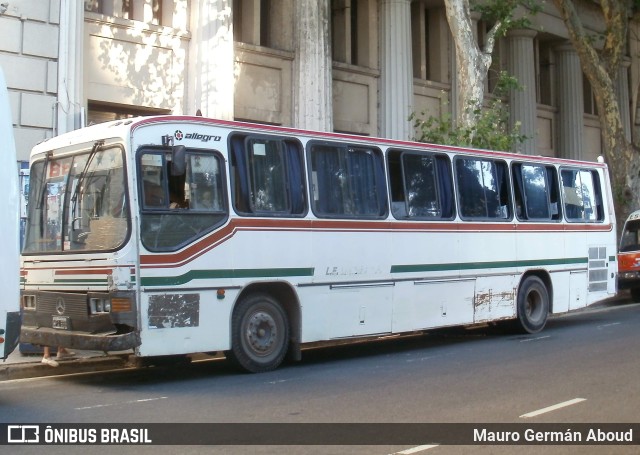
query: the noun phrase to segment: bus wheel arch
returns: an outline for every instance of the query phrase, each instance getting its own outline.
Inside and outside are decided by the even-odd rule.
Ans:
[[[523,332],[533,334],[541,331],[546,324],[549,315],[552,311],[552,284],[549,276],[545,271],[535,272],[526,273],[522,278],[518,288],[516,306],[516,324],[518,329]]]
[[[299,359],[299,354],[301,317],[300,308],[296,294],[288,284],[283,282],[274,283],[257,283],[248,286],[241,292],[236,301],[231,315],[231,348],[226,355],[243,370],[256,373],[269,371],[278,367],[287,355]]]

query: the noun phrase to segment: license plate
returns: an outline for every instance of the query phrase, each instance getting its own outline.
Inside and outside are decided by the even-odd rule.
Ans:
[[[68,330],[69,328],[69,317],[65,316],[53,316],[52,323],[52,327],[55,329]]]

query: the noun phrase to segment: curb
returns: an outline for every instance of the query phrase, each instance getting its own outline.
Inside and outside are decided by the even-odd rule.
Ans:
[[[5,364],[0,363],[0,381],[4,381],[22,379],[42,377],[51,377],[72,374],[111,370],[114,369],[122,369],[128,366],[127,359],[116,356],[104,356],[100,357],[85,358],[65,360],[59,361],[59,367],[53,367],[37,362],[32,362]]]

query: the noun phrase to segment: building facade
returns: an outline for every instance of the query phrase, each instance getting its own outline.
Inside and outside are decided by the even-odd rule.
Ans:
[[[454,48],[442,0],[35,0],[10,0],[0,19],[0,62],[9,86],[19,160],[27,160],[32,146],[44,139],[92,123],[136,115],[157,113],[192,114],[329,131],[403,139],[412,138],[411,112],[438,116],[454,105],[456,74]],[[512,119],[522,122],[522,132],[529,137],[521,150],[528,153],[593,160],[601,153],[600,129],[594,99],[562,20],[551,2],[546,2],[543,11],[532,17],[533,24],[528,30],[513,30],[498,43],[486,89],[491,94],[498,71],[505,70],[516,77],[524,88],[507,99]],[[629,137],[639,138],[638,102],[640,83],[640,24],[631,22],[627,55],[617,81],[620,104]],[[604,24],[592,2],[585,1],[580,12],[588,28],[598,32]],[[490,25],[476,20],[478,36],[481,41]]]

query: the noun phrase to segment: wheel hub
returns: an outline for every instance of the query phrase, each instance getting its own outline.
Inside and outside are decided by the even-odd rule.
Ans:
[[[251,347],[257,352],[262,353],[260,354],[268,353],[273,347],[278,335],[276,322],[274,320],[269,314],[262,312],[257,312],[251,316],[248,322],[246,335]]]

